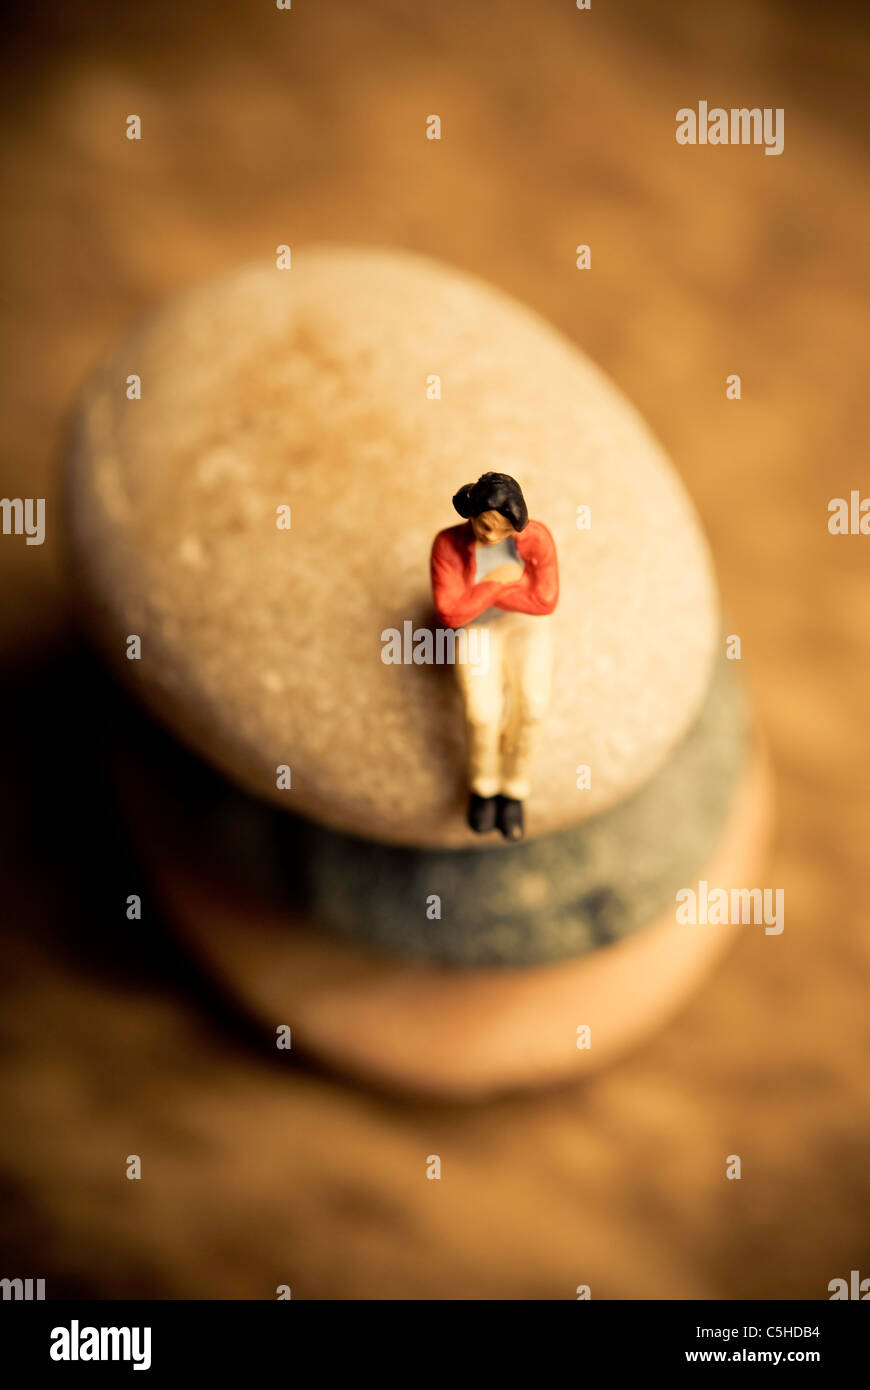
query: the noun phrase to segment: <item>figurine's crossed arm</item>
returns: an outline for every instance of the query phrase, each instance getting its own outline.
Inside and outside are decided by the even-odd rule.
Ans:
[[[433,596],[440,619],[448,627],[456,628],[465,625],[495,603],[496,595],[505,587],[497,581],[488,578],[469,586],[466,581],[462,556],[448,532],[437,535],[433,545],[431,557],[431,579]]]
[[[520,579],[503,587],[495,600],[495,606],[508,611],[517,611],[541,616],[553,612],[557,604],[559,591],[558,568],[555,544],[549,531],[542,523],[529,522],[529,528],[534,527],[534,542],[523,555],[524,569]]]
[[[451,529],[436,536],[431,555],[431,575],[433,596],[440,618],[447,627],[464,626],[490,607],[538,615],[552,613],[558,600],[558,569],[554,542],[547,528],[539,523],[529,523],[535,529],[521,555],[524,567],[521,578],[504,583],[492,578],[499,570],[479,582],[468,584],[464,560]]]

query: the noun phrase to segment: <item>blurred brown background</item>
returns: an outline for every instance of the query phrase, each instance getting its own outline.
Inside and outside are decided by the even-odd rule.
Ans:
[[[0,1274],[46,1277],[49,1296],[270,1298],[283,1282],[300,1298],[572,1298],[579,1282],[599,1297],[826,1298],[829,1279],[870,1269],[870,1119],[868,1115],[870,539],[827,534],[827,499],[870,487],[866,455],[866,162],[860,144],[869,55],[859,7],[777,3],[573,5],[573,0],[368,0],[294,0],[290,13],[262,3],[112,4],[31,4],[7,31],[0,97],[0,169],[4,198],[0,337],[3,495],[47,497],[49,540],[43,548],[0,537],[2,694],[3,1128],[0,1140]],[[159,923],[128,924],[121,908],[132,878],[89,749],[94,733],[87,670],[66,616],[56,504],[63,436],[74,395],[106,345],[161,296],[235,262],[315,239],[386,243],[428,252],[497,283],[555,321],[614,377],[664,440],[698,505],[715,551],[730,630],[736,631],[775,761],[781,821],[767,883],[787,889],[783,937],[748,934],[680,1019],[619,1067],[589,1084],[470,1108],[404,1102],[354,1088],[296,1058],[288,1065],[188,967]],[[676,109],[710,104],[785,107],[785,151],[776,159],[753,147],[680,149],[674,139]],[[143,1154],[144,1181],[125,1181],[123,1159]],[[425,1181],[425,1155],[440,1153],[445,1180]],[[723,1180],[727,1153],[742,1155],[743,1181]],[[574,270],[577,243],[592,245],[592,272]],[[725,401],[729,372],[743,376],[743,401]],[[142,142],[123,138],[127,114],[142,116]],[[441,143],[423,139],[430,112],[443,120]]]

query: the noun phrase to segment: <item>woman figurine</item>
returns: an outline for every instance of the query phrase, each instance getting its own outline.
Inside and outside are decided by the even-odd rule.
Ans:
[[[552,660],[551,615],[558,601],[558,569],[554,539],[545,525],[530,519],[519,483],[506,474],[489,472],[454,494],[453,506],[466,523],[444,529],[436,536],[431,553],[431,578],[434,601],[441,621],[451,629],[479,625],[488,628],[488,661],[485,665],[456,662],[456,673],[465,708],[468,752],[468,824],[479,835],[498,828],[509,841],[521,839],[524,832],[523,803],[529,793],[534,737],[549,704]]]

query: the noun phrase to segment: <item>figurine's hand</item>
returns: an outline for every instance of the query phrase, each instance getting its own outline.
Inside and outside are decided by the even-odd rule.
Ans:
[[[485,575],[485,579],[504,584],[510,584],[518,582],[522,577],[524,570],[523,566],[513,561],[509,561],[493,569]]]

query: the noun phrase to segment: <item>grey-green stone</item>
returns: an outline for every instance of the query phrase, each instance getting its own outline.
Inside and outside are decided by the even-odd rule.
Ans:
[[[342,836],[308,825],[304,831],[309,913],[322,924],[389,952],[461,966],[528,965],[575,957],[632,934],[672,904],[677,889],[698,880],[718,844],[747,745],[747,714],[731,663],[722,657],[698,719],[662,769],[630,799],[593,820],[548,837],[487,852],[405,850]],[[429,920],[426,907],[433,894],[440,899],[440,920]]]

